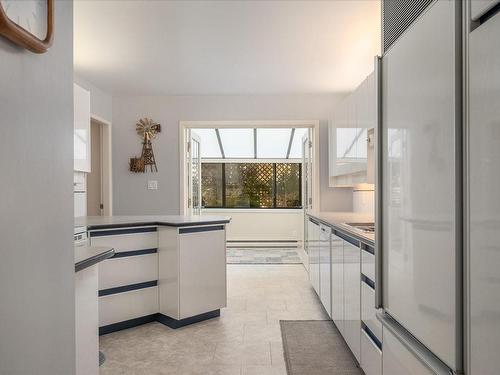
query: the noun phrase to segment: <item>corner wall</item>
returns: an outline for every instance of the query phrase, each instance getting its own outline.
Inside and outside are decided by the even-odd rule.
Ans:
[[[114,214],[118,215],[149,214],[179,214],[179,121],[270,120],[320,120],[320,174],[321,210],[352,211],[352,192],[348,189],[328,188],[328,149],[327,124],[336,103],[341,99],[342,95],[325,95],[260,95],[206,96],[153,96],[113,97],[113,160]],[[147,116],[162,124],[162,133],[152,142],[159,171],[155,173],[135,174],[128,171],[128,159],[141,153],[141,141],[135,131],[135,121]],[[147,190],[147,180],[158,180],[158,190]]]
[[[54,44],[46,54],[37,55],[20,48],[0,37],[0,169],[2,174],[0,192],[0,375],[70,375],[75,373],[74,266],[73,231],[73,3],[69,1],[55,1],[55,27]]]

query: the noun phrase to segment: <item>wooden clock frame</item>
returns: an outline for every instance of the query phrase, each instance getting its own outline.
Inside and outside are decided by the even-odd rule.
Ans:
[[[8,18],[0,2],[0,35],[4,36],[12,42],[35,53],[44,53],[49,49],[52,44],[53,39],[54,19],[54,0],[47,0],[47,32],[45,40],[41,40],[27,31]]]

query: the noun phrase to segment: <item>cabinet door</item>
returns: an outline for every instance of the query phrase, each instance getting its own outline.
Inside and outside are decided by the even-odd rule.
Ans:
[[[319,224],[314,221],[310,220],[311,226],[311,233],[309,245],[309,273],[310,281],[316,293],[320,296],[320,270],[319,255],[320,251],[319,244]]]
[[[331,318],[331,257],[330,240],[331,230],[328,226],[321,225],[320,229],[320,295],[321,301],[325,309]]]
[[[359,362],[360,359],[360,345],[361,323],[361,301],[360,290],[361,286],[360,279],[360,247],[352,239],[352,243],[348,241],[344,241],[344,290],[345,310],[344,337],[354,355]]]
[[[331,280],[332,302],[332,319],[341,333],[344,334],[344,260],[343,239],[333,234],[331,236],[331,246],[332,250],[331,265],[332,275]]]
[[[194,316],[222,308],[226,306],[226,258],[225,231],[219,226],[206,227],[184,228],[179,229],[179,287],[180,319]]]
[[[90,145],[90,92],[75,84],[74,85],[74,170],[78,171],[87,172],[91,171],[90,156],[91,158]]]

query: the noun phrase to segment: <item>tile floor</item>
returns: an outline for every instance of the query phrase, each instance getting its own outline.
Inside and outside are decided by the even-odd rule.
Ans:
[[[323,320],[328,318],[316,295],[310,285],[303,265],[228,265],[228,307],[221,310],[221,317],[175,330],[169,328],[158,323],[153,323],[103,336],[99,339],[101,349],[106,354],[107,360],[101,368],[101,375],[121,374],[136,375],[286,375],[279,320]]]
[[[297,248],[227,248],[227,263],[230,264],[301,264],[301,260]]]

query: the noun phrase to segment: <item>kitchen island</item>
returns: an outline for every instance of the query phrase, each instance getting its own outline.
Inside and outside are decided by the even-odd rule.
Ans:
[[[230,217],[208,216],[135,216],[83,217],[75,218],[75,225],[86,226],[91,246],[107,246],[115,248],[115,255],[99,264],[98,282],[99,294],[99,333],[103,334],[135,326],[153,321],[158,321],[172,328],[178,328],[188,324],[219,316],[221,308],[226,306],[226,238],[225,227],[230,221]]]

